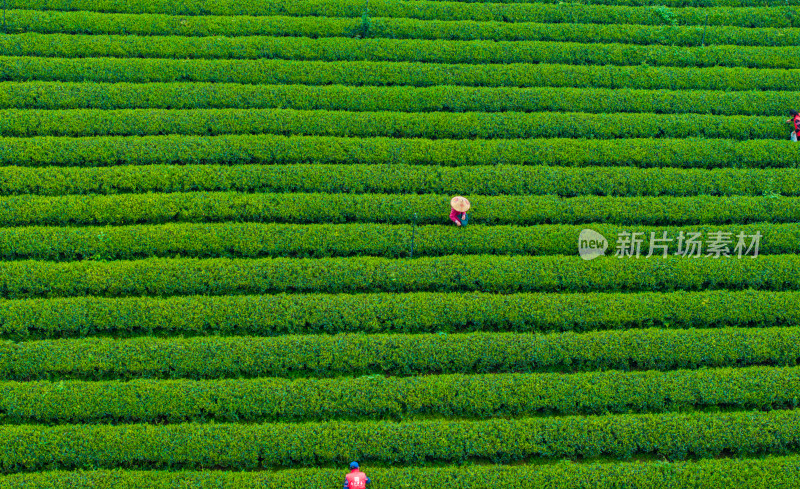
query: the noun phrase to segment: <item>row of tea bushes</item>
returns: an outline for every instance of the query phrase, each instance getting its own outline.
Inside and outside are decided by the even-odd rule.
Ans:
[[[310,61],[261,59],[257,60],[225,60],[105,58],[38,58],[3,56],[0,60],[0,81],[31,81],[138,83],[167,82],[204,82],[258,84],[299,84],[320,86],[335,84],[355,86],[407,86],[426,87],[442,85],[481,87],[551,87],[698,90],[764,90],[787,91],[800,85],[800,70],[715,67],[701,68],[636,66],[541,64],[448,64],[412,62],[366,61]]]
[[[800,327],[769,328],[669,329],[643,329],[581,333],[570,332],[545,334],[512,333],[424,334],[360,334],[260,337],[234,337],[158,338],[150,337],[123,339],[96,338],[0,342],[0,378],[19,381],[48,380],[57,382],[70,380],[187,379],[274,377],[301,378],[377,375],[400,376],[465,373],[577,372],[599,370],[662,370],[756,366],[794,366],[800,356]]]
[[[292,108],[299,110],[422,112],[553,112],[626,113],[744,115],[774,116],[785,112],[800,96],[798,91],[754,91],[690,90],[688,91],[590,88],[437,86],[423,87],[397,86],[378,86],[356,87],[339,85],[323,86],[295,85],[258,85],[223,83],[102,83],[27,81],[1,83],[0,108],[37,109],[130,109],[134,108],[171,109],[233,108],[248,109]]]
[[[320,38],[251,36],[234,37],[132,36],[89,36],[81,35],[25,33],[0,37],[0,52],[7,56],[25,56],[71,58],[95,58],[100,57],[178,59],[272,59],[327,61],[374,61],[481,64],[512,63],[556,63],[580,65],[606,65],[633,66],[645,63],[656,66],[701,68],[718,66],[781,69],[800,68],[800,61],[792,56],[793,47],[710,46],[706,47],[681,47],[677,46],[526,41],[456,41],[452,40]]]
[[[598,330],[657,327],[666,329],[736,327],[780,327],[800,324],[800,291],[720,291],[652,293],[524,293],[509,295],[486,293],[330,294],[285,294],[250,296],[129,297],[123,298],[86,297],[8,300],[0,300],[0,337],[21,340],[98,336],[172,336],[237,335],[276,336],[289,334],[384,333],[455,333],[477,331],[508,331],[521,333],[570,331],[583,332]]]
[[[630,138],[712,138],[740,140],[757,139],[786,139],[788,129],[784,117],[724,116],[689,114],[622,113],[600,114],[573,112],[523,112],[413,113],[386,111],[370,112],[276,109],[193,109],[173,110],[153,109],[101,110],[95,109],[61,110],[13,110],[0,110],[0,136],[13,137],[52,136],[113,136],[259,134],[330,136],[366,138],[377,137],[446,139],[545,138],[579,138],[602,139]]]
[[[515,41],[594,42],[681,46],[720,45],[761,46],[794,46],[800,44],[800,35],[795,28],[761,28],[726,26],[690,26],[623,24],[587,24],[565,23],[554,24],[525,22],[512,23],[492,21],[433,21],[402,18],[370,17],[371,26],[368,37],[383,37],[397,39],[432,39]],[[12,10],[7,13],[11,32],[125,35],[209,36],[213,35],[231,37],[248,36],[351,37],[360,24],[362,19],[352,18],[271,16],[267,17],[209,16],[194,16],[189,23],[183,17],[158,14],[113,14],[83,11],[58,11]]]
[[[676,25],[718,25],[748,27],[800,27],[800,18],[782,4],[774,7],[762,7],[763,3],[749,0],[754,6],[731,8],[713,3],[711,7],[665,9],[663,5],[638,7],[632,6],[537,3],[503,3],[426,1],[422,0],[400,2],[389,0],[373,0],[369,5],[369,14],[378,17],[410,18],[424,20],[462,20],[516,22]],[[14,9],[31,9],[75,11],[80,10],[111,13],[162,14],[189,16],[221,15],[226,16],[273,16],[277,15],[321,17],[361,17],[366,5],[361,0],[338,0],[334,1],[296,0],[289,4],[268,0],[251,0],[247,1],[223,0],[211,3],[203,0],[184,0],[178,4],[170,0],[9,0],[8,7]],[[647,5],[652,0],[643,0]],[[706,4],[705,0],[695,0]]]

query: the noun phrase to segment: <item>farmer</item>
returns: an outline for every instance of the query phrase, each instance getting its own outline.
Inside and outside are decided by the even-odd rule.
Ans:
[[[364,489],[371,481],[364,473],[359,470],[359,464],[356,462],[350,462],[350,473],[346,476],[344,484],[344,489]]]
[[[791,141],[798,142],[798,133],[800,133],[800,113],[794,110],[790,110],[791,119],[790,119],[785,122],[793,124],[794,131],[792,132],[790,137]]]
[[[451,206],[450,219],[458,226],[465,226],[468,222],[468,217],[467,212],[470,208],[470,202],[466,198],[459,196],[451,198]]]

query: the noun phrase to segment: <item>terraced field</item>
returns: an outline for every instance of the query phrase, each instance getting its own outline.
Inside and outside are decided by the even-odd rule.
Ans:
[[[376,488],[797,488],[800,468],[800,144],[789,142],[788,108],[800,109],[800,11],[794,0],[591,0],[583,4],[540,1],[329,0],[8,0],[0,60],[0,488],[340,488],[349,461],[359,460]],[[731,235],[730,256],[681,256],[675,243],[692,233]],[[609,240],[606,255],[587,261],[578,254],[579,234],[589,228]],[[460,229],[448,220],[450,197],[464,194],[472,203],[469,226]],[[734,248],[737,235],[760,236],[758,252],[739,258]],[[626,256],[625,233],[642,233],[642,257]],[[673,241],[666,255],[643,256],[665,236]]]

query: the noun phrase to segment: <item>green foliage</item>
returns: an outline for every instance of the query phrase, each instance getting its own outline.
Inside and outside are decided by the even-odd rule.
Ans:
[[[602,456],[624,459],[648,453],[669,460],[683,460],[690,457],[716,457],[728,452],[741,456],[784,452],[800,447],[800,425],[797,411],[773,411],[713,414],[675,414],[503,419],[479,421],[353,422],[250,424],[209,424],[39,427],[35,426],[10,426],[0,428],[0,440],[5,448],[0,454],[0,470],[6,473],[13,471],[92,467],[196,469],[212,466],[218,469],[247,470],[280,466],[313,466],[322,463],[346,464],[349,459],[366,463],[423,465],[427,462],[463,462],[479,459],[495,462],[514,462],[531,457],[560,458],[592,458]]]
[[[342,475],[327,469],[357,459],[368,466],[378,489],[417,487],[418,466],[443,488],[500,487],[793,487],[800,472],[799,458],[723,459],[800,452],[800,254],[799,146],[788,144],[781,115],[798,98],[800,18],[787,4],[769,8],[760,0],[594,0],[570,4],[553,0],[429,1],[361,0],[10,0],[11,34],[0,37],[0,444],[0,474],[0,487],[332,487]],[[585,225],[613,239],[620,231],[763,233],[758,259],[602,258],[587,262],[575,256],[575,239]],[[447,221],[448,200],[454,193],[470,197],[474,225],[459,230]],[[652,461],[634,464],[608,463],[610,458]]]
[[[206,379],[260,377],[284,377],[288,378],[358,376],[377,374],[392,376],[465,373],[577,372],[597,370],[668,370],[707,367],[794,366],[800,356],[800,327],[777,327],[770,328],[671,329],[651,329],[594,332],[578,334],[573,332],[545,334],[509,333],[433,334],[359,334],[261,337],[138,338],[114,339],[97,338],[0,343],[0,378],[7,380],[123,380],[141,378],[164,379]]]
[[[289,334],[380,333],[422,333],[484,331],[528,332],[618,330],[652,327],[668,328],[774,327],[800,324],[800,292],[738,291],[719,291],[652,293],[575,293],[497,295],[490,293],[324,294],[289,294],[209,297],[199,296],[159,298],[155,297],[108,298],[92,297],[0,301],[0,336],[20,340],[102,335],[121,336],[237,335],[274,336]]]
[[[689,462],[640,461],[630,462],[576,463],[563,461],[547,464],[505,466],[501,465],[464,465],[456,467],[401,467],[387,468],[368,466],[374,489],[412,488],[421,479],[434,480],[451,489],[491,489],[501,485],[511,488],[522,480],[534,487],[551,487],[561,489],[582,489],[586,487],[605,489],[627,486],[642,489],[673,489],[691,487],[698,489],[741,489],[791,487],[800,476],[800,458],[767,456],[755,459],[707,459]],[[0,478],[0,484],[10,489],[51,489],[56,486],[78,489],[100,489],[117,488],[122,484],[131,487],[165,488],[186,487],[201,489],[215,489],[222,487],[281,489],[288,487],[301,487],[309,489],[327,489],[341,483],[342,473],[341,469],[295,469],[280,471],[154,471],[102,470],[54,471],[10,475]]]
[[[457,113],[411,113],[390,111],[364,112],[316,110],[306,111],[270,109],[116,110],[13,110],[0,110],[0,136],[20,137],[49,136],[179,135],[265,134],[292,135],[450,139],[467,139],[576,138],[619,139],[650,138],[658,134],[660,138],[686,138],[699,137],[737,140],[770,139],[786,141],[784,117],[726,116],[687,114],[607,114],[538,112],[534,113],[512,112],[490,113],[477,112]]]
[[[552,23],[636,24],[661,25],[663,18],[652,8],[610,5],[572,5],[569,9],[554,3],[476,3],[429,1],[399,2],[392,0],[370,0],[369,7],[371,15],[377,18],[406,18],[424,20],[454,21],[460,20]],[[344,18],[361,18],[365,0],[338,0],[334,2],[321,2],[313,0],[295,0],[289,3],[266,0],[255,0],[244,3],[236,0],[209,2],[205,0],[184,0],[178,4],[173,0],[10,0],[7,7],[15,9],[54,10],[81,10],[114,13],[154,13],[191,16],[203,15],[302,16]],[[679,25],[703,25],[707,13],[710,25],[724,25],[746,27],[800,27],[800,18],[787,18],[785,7],[762,7],[763,3],[756,0],[721,0],[711,3],[720,7],[676,9],[675,18]],[[670,5],[706,6],[709,0],[668,0]],[[633,5],[650,5],[652,0],[632,0]],[[599,3],[618,3],[614,0],[607,0]]]
[[[72,194],[116,194],[158,192],[227,191],[268,193],[293,192],[404,194],[452,194],[493,195],[626,196],[765,196],[775,192],[787,197],[800,196],[800,189],[796,184],[800,176],[798,169],[673,169],[669,168],[526,166],[513,165],[475,166],[464,172],[463,168],[451,167],[396,164],[363,164],[341,165],[289,164],[284,165],[166,165],[122,166],[80,168],[74,167],[53,167],[29,168],[14,166],[0,167],[0,193],[7,195],[34,194],[61,196]]]
[[[782,91],[686,91],[588,88],[496,88],[447,86],[415,87],[402,86],[390,87],[305,86],[301,85],[247,85],[223,83],[151,83],[147,84],[63,83],[32,81],[23,83],[7,82],[0,93],[0,108],[45,109],[133,109],[137,108],[171,109],[236,108],[242,109],[287,108],[302,110],[420,112],[585,112],[598,114],[635,112],[673,114],[761,115],[774,117],[800,98],[800,92]]]
[[[657,6],[652,8],[660,18],[665,25],[669,25],[673,26],[677,24],[675,13],[669,8],[663,5]]]
[[[224,37],[84,36],[30,33],[0,37],[0,52],[8,56],[35,56],[69,58],[90,58],[94,57],[223,60],[276,59],[326,61],[375,61],[482,64],[537,63],[587,64],[629,66],[646,62],[650,66],[781,68],[800,68],[800,60],[794,55],[794,47],[709,46],[704,48],[621,44],[510,41],[480,41],[399,39],[365,39],[374,35],[370,18],[366,14],[352,34],[359,39],[338,38],[272,37]]]
[[[201,258],[328,257],[369,256],[400,258],[408,256],[412,231],[410,224],[274,224],[252,223],[169,223],[157,225],[111,226],[99,230],[95,227],[22,227],[0,228],[0,258],[7,260],[31,259],[52,261],[95,260],[128,260],[152,257],[172,257],[177,255]],[[570,255],[576,252],[576,239],[585,226],[563,225],[516,226],[471,226],[463,231],[453,226],[424,225],[415,229],[415,256],[470,255],[482,254],[503,255]],[[734,241],[741,231],[749,236],[760,231],[759,255],[794,254],[800,241],[800,224],[760,224],[696,225],[685,227],[655,226],[637,226],[636,231],[643,233],[642,250],[646,254],[649,249],[651,234],[661,238],[666,231],[668,238],[673,240],[671,252],[675,251],[675,241],[680,233],[701,232],[705,236],[712,232],[728,232]],[[615,241],[619,233],[630,230],[629,226],[592,224],[591,228],[610,239],[608,254],[617,249]],[[436,216],[425,216],[426,220],[434,220]]]
[[[800,396],[800,368],[751,367],[663,372],[591,372],[565,376],[561,373],[533,374],[451,375],[410,377],[367,376],[362,378],[312,379],[239,379],[200,381],[186,380],[135,380],[128,382],[0,382],[0,420],[4,423],[120,423],[165,421],[169,423],[198,422],[291,422],[376,419],[401,420],[436,418],[477,419],[547,415],[652,413],[678,410],[719,408],[747,410],[792,408],[792,400]],[[353,403],[351,392],[358,392],[363,402]]]
[[[194,15],[189,21],[177,21],[173,16],[157,14],[140,15],[58,11],[12,10],[14,25],[20,32],[127,35],[212,36],[246,36],[349,37],[362,23],[362,19],[350,18],[265,16],[253,17],[227,16],[206,17]],[[534,23],[530,22],[462,21],[434,22],[414,19],[387,17],[369,20],[373,23],[371,36],[401,39],[430,39],[519,41],[596,42],[649,45],[658,44],[673,46],[697,46],[702,36],[702,28],[695,26],[680,27],[674,26],[615,24]],[[800,44],[800,32],[790,28],[761,28],[724,26],[707,27],[706,44],[753,46],[795,46]]]
[[[89,295],[112,297],[142,296],[263,294],[286,292],[319,292],[334,293],[455,291],[508,293],[569,291],[576,292],[659,291],[723,289],[797,290],[800,286],[800,276],[794,272],[800,264],[800,255],[786,255],[697,259],[676,257],[645,259],[605,257],[584,264],[579,257],[475,256],[463,257],[453,256],[404,260],[369,257],[302,259],[273,258],[261,259],[166,259],[154,258],[133,261],[56,263],[35,261],[1,262],[0,267],[4,280],[0,286],[0,294],[6,298],[63,297]]]
[[[389,86],[404,85],[421,87],[443,85],[496,87],[574,87],[689,90],[784,90],[800,85],[800,70],[713,67],[700,69],[681,67],[602,66],[516,63],[506,64],[476,64],[402,63],[383,61],[339,61],[335,62],[263,59],[251,60],[142,59],[86,58],[81,59],[49,58],[0,57],[0,81],[25,81],[34,79],[39,81],[135,83],[178,82],[182,81],[255,84],[284,84],[372,86]]]
[[[373,27],[373,24],[368,12],[368,9],[365,9],[360,19],[359,23],[355,26],[351,32],[351,36],[357,39],[364,39],[370,37],[374,37],[375,31]],[[360,49],[363,49],[363,46],[359,46]]]
[[[662,461],[577,464],[567,461],[543,465],[488,466],[470,465],[455,467],[405,467],[385,468],[370,466],[368,470],[373,477],[372,485],[375,489],[410,488],[421,478],[439,481],[447,487],[455,489],[490,489],[499,484],[510,486],[523,479],[536,487],[556,487],[560,489],[580,489],[588,484],[597,488],[613,488],[625,484],[632,487],[648,489],[694,487],[698,489],[716,489],[720,487],[735,489],[752,489],[756,487],[790,487],[797,480],[799,463],[797,457],[777,457],[770,456],[758,459],[727,459],[667,463]],[[278,489],[301,486],[310,489],[326,489],[342,482],[342,471],[337,469],[301,469],[279,471],[234,472],[224,471],[130,471],[124,470],[58,471],[12,475],[0,478],[4,488],[51,489],[56,486],[80,489],[103,489],[117,487],[122,483],[134,487],[168,488],[189,487],[204,489],[231,487]]]
[[[166,136],[69,138],[56,137],[4,138],[0,164],[32,167],[55,166],[97,166],[175,164],[296,164],[300,163],[351,164],[436,165],[466,167],[489,165],[613,166],[696,168],[795,168],[800,157],[800,145],[788,145],[782,140],[672,139],[636,138],[632,139],[592,140],[567,138],[527,139],[441,139],[372,137],[364,138],[320,136],[244,135],[197,136],[170,135]],[[297,122],[311,127],[315,123]]]
[[[0,224],[7,226],[38,225],[94,225],[157,224],[169,222],[217,222],[240,221],[272,223],[370,223],[409,224],[416,212],[419,224],[451,224],[447,217],[449,195],[397,195],[390,198],[377,194],[306,194],[207,192],[101,195],[73,195],[52,197],[24,195],[0,198]],[[686,197],[608,197],[586,196],[564,199],[552,195],[532,196],[470,196],[475,224],[500,225],[578,224],[602,221],[611,224],[651,226],[707,224],[793,223],[800,210],[800,197],[785,197],[778,200],[762,196],[754,197],[744,196],[722,197],[708,196]]]

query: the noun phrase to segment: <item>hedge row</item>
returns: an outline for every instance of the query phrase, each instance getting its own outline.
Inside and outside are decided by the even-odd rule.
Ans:
[[[800,92],[724,91],[687,91],[573,88],[486,88],[449,86],[429,87],[367,87],[276,85],[248,85],[217,83],[162,83],[130,84],[27,82],[0,82],[0,108],[39,109],[121,109],[140,108],[163,109],[236,108],[243,109],[274,108],[291,108],[301,110],[391,111],[402,112],[446,112],[559,111],[601,113],[636,112],[678,114],[685,113],[774,116],[783,113],[800,98]]]
[[[505,65],[442,64],[414,62],[362,61],[222,60],[133,59],[99,58],[71,59],[61,58],[0,57],[0,81],[123,82],[212,82],[258,84],[283,84],[373,86],[425,86],[448,85],[500,87],[550,87],[660,89],[683,90],[691,89],[714,90],[794,90],[800,83],[800,70],[735,68],[722,67],[698,68],[635,66],[589,66],[517,63]]]
[[[461,463],[477,459],[495,462],[511,462],[534,458],[592,458],[606,456],[622,459],[648,454],[671,460],[681,460],[690,457],[717,457],[726,453],[738,455],[783,454],[800,448],[800,411],[774,411],[762,413],[628,415],[554,418],[496,419],[483,421],[339,422],[297,424],[285,423],[255,425],[223,424],[140,425],[110,426],[77,425],[52,427],[10,426],[0,428],[0,440],[5,448],[0,454],[0,470],[4,473],[47,469],[98,468],[141,468],[198,469],[206,467],[241,470],[246,469],[345,464],[352,459],[367,464],[374,461],[392,465],[442,462]]]
[[[543,335],[518,333],[422,334],[372,334],[260,337],[144,338],[120,339],[92,338],[0,343],[0,378],[7,380],[120,380],[140,378],[197,379],[260,377],[328,377],[370,375],[404,375],[471,373],[575,372],[598,370],[652,370],[693,369],[701,367],[738,367],[756,365],[792,366],[800,357],[800,327],[778,327],[774,328],[732,328],[689,330],[648,329],[621,331],[606,331],[577,334],[572,332]]]
[[[788,140],[757,140],[640,138],[636,139],[596,140],[561,138],[535,139],[472,139],[466,140],[380,137],[366,138],[319,136],[289,136],[269,135],[171,136],[108,136],[80,138],[56,137],[0,138],[0,164],[31,167],[52,166],[98,166],[172,164],[287,164],[306,163],[329,164],[351,164],[355,163],[433,165],[468,167],[479,165],[633,166],[640,167],[715,168],[796,168],[800,159],[800,145],[792,145]]]
[[[177,255],[198,258],[328,257],[375,256],[394,258],[407,258],[412,251],[414,256],[468,255],[575,255],[577,238],[584,226],[551,225],[531,226],[472,226],[463,230],[456,227],[371,224],[272,224],[250,223],[171,224],[160,225],[114,226],[99,229],[95,227],[44,227],[0,228],[0,260],[30,259],[56,261],[69,261],[89,259],[112,260],[129,260],[151,257],[173,257]],[[800,241],[800,223],[782,224],[759,223],[751,225],[709,225],[685,227],[637,227],[634,231],[642,233],[642,248],[647,254],[652,235],[661,240],[665,235],[672,240],[672,253],[676,248],[679,235],[700,232],[707,241],[714,232],[728,232],[733,242],[732,249],[740,232],[750,236],[760,232],[758,255],[792,254],[797,252]],[[609,253],[614,253],[619,247],[616,242],[619,235],[632,229],[618,225],[596,224],[590,227],[609,239]]]
[[[560,373],[541,374],[455,375],[410,377],[382,377],[325,379],[179,380],[136,380],[128,382],[0,382],[0,423],[81,424],[85,423],[284,422],[373,419],[404,420],[439,418],[477,419],[497,417],[626,413],[653,413],[686,409],[715,409],[758,410],[796,408],[800,394],[800,368],[753,367],[740,369],[684,370],[669,372],[591,372],[566,376]],[[358,393],[359,401],[353,403],[353,391]]]
[[[369,223],[410,224],[414,219],[419,224],[453,225],[448,216],[450,195],[310,194],[257,194],[222,192],[191,192],[187,193],[102,195],[73,195],[56,197],[34,196],[0,197],[0,226],[42,225],[98,225],[155,224],[171,222],[251,222],[313,224],[358,222]],[[648,226],[666,226],[712,224],[733,226],[760,222],[783,223],[796,223],[800,214],[800,197],[722,197],[708,196],[686,197],[606,197],[588,196],[563,199],[555,196],[510,196],[488,197],[467,195],[472,203],[472,223],[490,225],[582,224],[589,223]]]
[[[764,1],[752,0],[591,0],[585,3],[592,5],[627,6],[645,6],[694,7],[750,7],[779,6],[785,5],[778,0],[768,0]],[[497,0],[496,3],[523,4],[528,4],[541,3],[550,4],[554,3],[559,4],[558,0]],[[445,0],[448,1],[455,1],[469,3],[480,2],[484,0]],[[442,0],[432,0],[435,1],[444,1]]]
[[[220,191],[260,192],[320,192],[328,194],[342,193],[516,195],[557,195],[571,197],[583,195],[642,196],[744,195],[754,196],[767,195],[800,196],[800,169],[691,169],[612,167],[561,167],[504,165],[471,167],[468,172],[460,168],[395,164],[309,165],[285,165],[188,165],[184,166],[160,165],[76,168],[43,167],[31,168],[12,166],[0,167],[0,195],[38,194],[56,196],[68,194],[105,194],[159,192]]]
[[[0,52],[7,56],[29,56],[71,58],[111,57],[116,58],[206,59],[273,59],[323,61],[375,61],[482,64],[505,63],[557,63],[583,65],[611,65],[628,66],[646,63],[653,66],[780,68],[787,69],[800,68],[800,61],[794,55],[794,47],[710,46],[706,47],[640,46],[628,44],[575,43],[528,41],[485,41],[323,38],[250,36],[245,37],[119,36],[95,36],[27,33],[0,37]]]
[[[499,113],[413,113],[397,112],[301,111],[286,109],[212,109],[166,110],[159,109],[103,110],[95,109],[46,111],[45,110],[0,110],[0,136],[19,137],[42,136],[66,136],[191,135],[262,134],[364,137],[426,138],[433,139],[556,138],[684,138],[699,137],[741,140],[756,139],[787,139],[788,126],[783,117],[723,116],[688,114],[607,114],[538,112],[534,113],[507,112]]]
[[[476,331],[514,331],[518,332],[583,331],[653,327],[665,328],[764,327],[800,325],[800,292],[733,291],[716,291],[656,293],[515,294],[502,296],[481,293],[337,294],[283,294],[262,296],[139,298],[80,297],[61,299],[32,299],[0,301],[0,336],[20,340],[102,335],[121,337],[148,335],[239,335],[272,336],[290,334],[377,333],[424,333]]]
[[[646,259],[608,257],[583,263],[580,257],[472,256],[454,256],[397,260],[373,257],[301,259],[272,258],[264,259],[168,259],[154,258],[135,261],[53,263],[36,261],[0,262],[0,297],[9,298],[59,297],[89,295],[111,297],[193,295],[234,295],[291,292],[359,293],[390,292],[428,292],[447,291],[512,293],[521,292],[605,292],[735,289],[796,290],[800,287],[800,276],[794,272],[800,267],[800,255],[769,255],[737,259],[735,255],[725,258],[653,257]]]
[[[792,488],[800,476],[800,456],[780,457],[768,456],[755,459],[702,459],[695,462],[656,462],[576,463],[563,461],[542,465],[466,465],[454,467],[409,467],[382,468],[369,465],[364,468],[370,475],[373,489],[411,488],[421,480],[433,480],[450,489],[492,489],[499,486],[513,487],[523,481],[533,487],[546,487],[550,489],[616,488],[624,486],[636,489],[675,489],[689,487],[697,489],[761,489]],[[212,471],[154,471],[98,470],[69,472],[59,471],[14,474],[0,477],[0,486],[9,489],[48,489],[59,488],[82,489],[107,489],[123,487],[146,487],[156,489],[172,489],[176,487],[190,487],[198,489],[217,489],[223,487],[255,489],[283,489],[287,487],[301,487],[309,489],[327,489],[341,483],[342,469],[302,469],[244,472]]]
[[[800,33],[795,29],[734,27],[730,26],[654,26],[623,24],[557,24],[460,21],[433,21],[397,18],[371,18],[369,36],[402,39],[430,39],[517,41],[592,42],[621,43],[646,45],[659,44],[673,46],[727,45],[764,46],[795,46],[800,44]],[[169,36],[206,36],[215,35],[231,37],[258,35],[262,36],[325,37],[351,37],[361,21],[355,18],[269,16],[262,17],[199,16],[188,19],[158,14],[111,14],[82,11],[71,12],[53,11],[13,10],[8,12],[9,32],[22,32],[86,34]]]
[[[732,9],[727,7],[668,9],[661,5],[641,7],[569,4],[536,4],[470,3],[431,1],[398,2],[391,0],[373,0],[368,4],[369,14],[376,17],[408,18],[424,20],[458,20],[520,22],[671,25],[726,25],[744,27],[800,27],[800,18],[796,11],[783,5],[776,7],[753,7]],[[13,9],[56,10],[72,11],[81,10],[111,13],[138,13],[180,15],[215,15],[343,17],[358,18],[364,13],[365,5],[362,0],[338,0],[334,2],[323,2],[312,0],[298,0],[288,3],[271,0],[255,0],[247,2],[227,0],[210,3],[204,0],[186,0],[179,3],[169,0],[9,0],[8,7]]]

